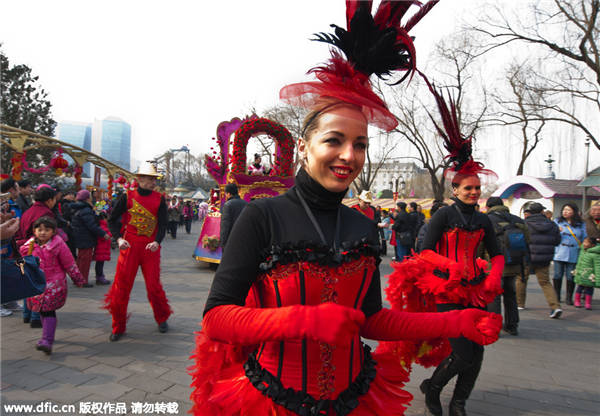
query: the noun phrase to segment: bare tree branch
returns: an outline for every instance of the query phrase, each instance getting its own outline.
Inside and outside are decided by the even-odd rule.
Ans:
[[[490,42],[481,46],[479,54],[484,54],[513,42],[518,42],[539,46],[539,51],[548,53],[543,63],[524,84],[526,92],[538,97],[536,102],[523,101],[523,110],[531,114],[537,114],[534,118],[528,117],[529,121],[540,121],[565,123],[577,127],[600,149],[597,120],[600,115],[600,30],[598,23],[600,11],[600,0],[546,0],[529,2],[529,12],[525,14],[521,8],[509,19],[498,5],[466,29],[473,33],[482,34]],[[584,114],[592,105],[598,113],[587,120]],[[512,120],[509,124],[522,123],[523,117],[519,120]],[[496,116],[506,118],[506,114]]]

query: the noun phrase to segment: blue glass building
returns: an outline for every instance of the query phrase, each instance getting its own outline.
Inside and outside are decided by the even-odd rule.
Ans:
[[[114,117],[110,117],[102,120],[96,120],[94,124],[94,142],[98,140],[100,145],[99,153],[101,157],[127,170],[130,170],[131,146],[131,126],[122,120]],[[97,143],[93,146],[96,150]]]
[[[91,152],[92,146],[92,124],[88,123],[68,122],[62,122],[58,124],[58,140],[77,146]],[[91,173],[91,163],[85,163],[83,167],[83,172],[85,176],[89,177]],[[73,161],[68,155],[65,155],[65,159],[72,165]]]

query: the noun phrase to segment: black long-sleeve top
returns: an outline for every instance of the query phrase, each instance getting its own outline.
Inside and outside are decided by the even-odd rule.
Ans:
[[[328,191],[301,169],[296,178],[296,185],[281,196],[253,201],[246,206],[233,226],[219,267],[215,275],[205,307],[204,313],[217,306],[231,304],[243,306],[247,295],[256,278],[270,266],[265,262],[268,257],[277,257],[279,263],[284,264],[304,260],[332,266],[338,262],[348,260],[327,250],[333,245],[339,208],[340,211],[339,241],[343,252],[366,241],[369,247],[364,254],[375,256],[378,265],[380,261],[378,231],[374,222],[359,212],[340,204],[346,192],[336,193]],[[380,276],[378,267],[372,277],[371,283],[363,301],[361,309],[367,317],[377,312],[382,308]],[[324,247],[297,195],[295,188],[299,188],[323,233],[328,247]]]
[[[475,206],[464,203],[456,198],[451,198],[456,202],[453,205],[440,208],[433,216],[428,224],[427,231],[424,240],[422,249],[436,251],[436,246],[445,231],[458,227],[468,230],[474,230],[483,228],[484,232],[483,243],[487,251],[491,257],[502,254],[497,242],[495,232],[492,224],[488,216],[475,210]],[[458,213],[457,208],[461,211],[463,217]]]
[[[121,220],[122,216],[127,210],[127,194],[123,193],[116,201],[113,207],[110,215],[108,219],[108,223],[110,231],[114,238],[122,237],[121,232]],[[163,196],[159,206],[157,217],[157,231],[155,241],[160,244],[165,237],[168,220],[168,216],[166,203]],[[137,192],[143,196],[148,196],[152,191],[138,187]]]

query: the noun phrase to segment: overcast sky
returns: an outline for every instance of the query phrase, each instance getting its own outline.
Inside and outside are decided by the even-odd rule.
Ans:
[[[279,89],[286,84],[306,80],[305,71],[328,58],[328,46],[307,40],[314,32],[329,31],[330,22],[345,27],[345,1],[339,0],[169,1],[62,1],[0,0],[3,17],[0,32],[2,48],[12,64],[22,63],[30,66],[49,95],[55,120],[89,122],[111,116],[123,119],[132,125],[132,157],[138,161],[153,158],[168,149],[189,145],[193,154],[208,151],[218,123],[245,114],[252,107],[262,110],[277,103]],[[459,24],[482,0],[442,0],[410,34],[416,36],[417,61],[419,66],[425,65],[434,43],[457,30]],[[563,143],[572,132],[567,131],[554,147],[538,152],[542,160],[551,151],[564,154],[560,176],[583,174],[582,160],[565,162],[572,147]],[[491,140],[481,144],[479,151],[490,158],[491,167],[505,178],[516,169],[517,159],[507,165],[507,158],[494,159],[500,149]],[[532,174],[543,174],[543,165],[538,162],[530,167]],[[502,5],[517,7],[520,0],[505,0]],[[592,152],[592,162],[600,163],[599,152]]]

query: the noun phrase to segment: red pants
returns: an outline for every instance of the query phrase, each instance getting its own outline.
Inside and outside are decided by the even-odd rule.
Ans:
[[[91,263],[93,257],[93,253],[94,249],[93,247],[89,248],[81,249],[82,248],[77,249],[77,255],[76,262],[77,266],[85,280],[85,283],[88,283],[89,272]]]
[[[167,320],[172,312],[160,281],[160,248],[155,252],[145,249],[146,245],[151,241],[133,242],[128,240],[131,247],[125,250],[121,250],[118,259],[114,281],[105,297],[105,308],[112,314],[112,333],[125,333],[127,317],[127,308],[132,287],[139,267],[141,267],[146,286],[148,299],[153,310],[155,320],[159,324]]]

